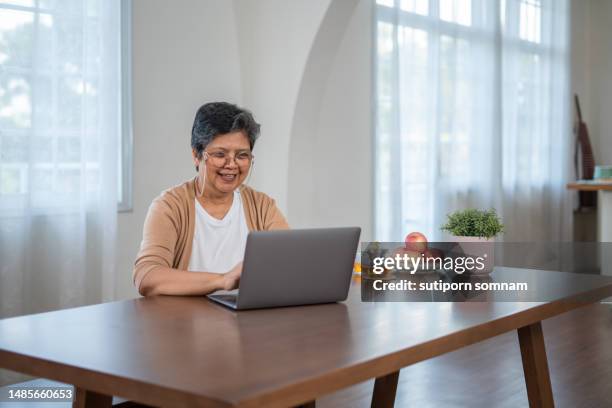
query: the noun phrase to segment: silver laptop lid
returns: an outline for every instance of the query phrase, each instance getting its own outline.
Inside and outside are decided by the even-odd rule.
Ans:
[[[268,231],[255,231],[250,233],[247,239],[243,268],[237,305],[238,309],[299,305],[333,302],[345,300],[348,294],[355,256],[359,244],[360,227],[346,227],[344,228],[303,229]]]

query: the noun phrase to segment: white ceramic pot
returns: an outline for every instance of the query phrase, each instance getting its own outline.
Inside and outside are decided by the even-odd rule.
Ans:
[[[487,238],[463,236],[453,236],[453,241],[457,243],[462,249],[465,254],[475,258],[480,257],[485,258],[481,261],[484,266],[482,269],[475,269],[471,271],[471,275],[488,275],[494,270],[494,249],[495,237]]]

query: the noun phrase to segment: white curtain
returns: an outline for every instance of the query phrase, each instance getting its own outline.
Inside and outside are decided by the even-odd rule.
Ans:
[[[378,0],[376,7],[376,52],[375,56],[376,118],[375,213],[376,239],[397,242],[409,231],[422,231],[433,241],[446,238],[439,229],[449,212],[470,207],[481,208],[496,208],[506,226],[505,241],[562,241],[570,238],[571,203],[564,187],[570,173],[571,120],[569,86],[569,8],[568,0]]]
[[[0,1],[0,318],[98,302],[114,297],[114,261],[118,186],[118,166],[120,127],[120,0],[49,1],[45,0],[23,0],[19,1]]]

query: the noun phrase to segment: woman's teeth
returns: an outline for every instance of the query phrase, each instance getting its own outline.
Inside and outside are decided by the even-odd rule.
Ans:
[[[235,174],[221,174],[221,178],[226,181],[231,181],[235,180],[236,176]]]

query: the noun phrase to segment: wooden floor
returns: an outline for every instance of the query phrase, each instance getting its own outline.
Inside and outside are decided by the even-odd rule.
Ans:
[[[520,352],[516,333],[508,333],[484,342],[402,369],[400,376],[395,407],[416,407],[420,408],[437,407],[502,407],[515,408],[528,406],[526,390],[523,376]],[[612,407],[612,304],[595,304],[543,322],[543,326],[555,403],[557,407]],[[352,408],[369,407],[374,381],[369,381],[325,397],[317,401],[317,407]]]

